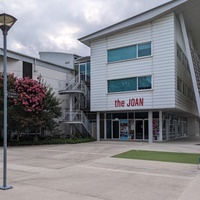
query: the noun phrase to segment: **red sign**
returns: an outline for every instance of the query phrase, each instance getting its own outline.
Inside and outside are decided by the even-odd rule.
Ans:
[[[144,98],[131,98],[133,99],[129,99],[126,103],[124,100],[118,100],[120,99],[115,100],[114,105],[115,103],[115,107],[128,107],[143,106],[144,104]]]

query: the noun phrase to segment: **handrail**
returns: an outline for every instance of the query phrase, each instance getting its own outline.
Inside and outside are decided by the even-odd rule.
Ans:
[[[59,121],[62,122],[78,122],[82,124],[90,135],[92,131],[91,125],[88,119],[84,113],[83,111],[76,109],[80,109],[80,101],[78,101],[72,106],[72,110],[70,112],[70,105],[69,100],[62,110],[62,116],[61,116]],[[90,98],[90,95],[89,90],[87,86],[84,81],[80,80],[80,77],[78,73],[75,77],[71,74],[67,77],[66,81],[59,81],[59,89],[61,90],[65,90],[69,91],[78,90],[82,92],[85,98],[85,106],[87,106]]]
[[[70,106],[70,102],[68,99],[67,103],[61,111],[61,114],[62,112],[60,119],[59,117],[59,121],[64,121],[65,117],[67,113],[68,111],[69,113]],[[79,102],[77,102],[73,104],[72,109],[75,110],[79,109]]]
[[[88,119],[84,113],[83,111],[79,110],[77,111],[68,111],[65,116],[65,121],[68,122],[81,122],[89,133],[91,133],[91,127],[90,123]]]

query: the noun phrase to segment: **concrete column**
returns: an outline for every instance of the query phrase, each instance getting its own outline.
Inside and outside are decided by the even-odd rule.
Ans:
[[[163,136],[162,123],[162,111],[159,111],[159,141],[163,141]]]
[[[69,104],[70,118],[70,122],[72,120],[72,116],[73,106],[73,96],[74,95],[70,94],[69,99]]]
[[[96,117],[96,123],[97,125],[96,124],[97,132],[97,141],[100,141],[100,112],[97,112]]]
[[[149,111],[148,114],[148,127],[149,139],[149,143],[153,143],[153,116],[152,111]]]
[[[169,128],[170,124],[169,119],[166,119],[166,140],[169,140],[169,130],[170,126]]]
[[[187,135],[191,136],[195,136],[196,134],[196,119],[194,118],[188,118],[188,132],[189,134]]]
[[[104,139],[107,139],[107,126],[106,113],[104,113]]]
[[[70,94],[69,99],[69,105],[70,103],[69,107],[70,115],[69,116],[69,120],[72,121],[73,117],[73,112],[72,114],[73,110],[73,96],[74,95]],[[70,135],[74,134],[73,133],[73,128],[71,123],[70,125]]]

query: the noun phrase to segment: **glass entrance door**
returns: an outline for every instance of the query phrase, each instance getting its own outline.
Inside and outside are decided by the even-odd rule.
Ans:
[[[141,119],[141,120],[139,119],[135,121],[135,132],[136,136],[135,134],[135,139],[142,140],[147,140],[148,138],[148,122],[147,118],[146,120]]]
[[[144,120],[144,139],[147,140],[150,138],[147,136],[149,136],[148,131],[148,120]]]
[[[115,139],[119,139],[120,127],[120,125],[119,120],[113,120],[112,123],[112,138]]]
[[[136,128],[135,126],[136,134],[136,139],[140,139],[143,140],[143,120],[136,120],[135,124]]]

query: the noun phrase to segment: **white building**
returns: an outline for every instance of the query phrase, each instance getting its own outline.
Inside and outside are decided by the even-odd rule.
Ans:
[[[60,90],[59,85],[59,81],[64,79],[65,81],[67,76],[67,75],[71,73],[74,73],[74,69],[73,64],[71,66],[59,65],[58,63],[49,61],[41,58],[41,59],[36,58],[16,52],[8,50],[7,53],[7,69],[8,73],[12,73],[19,78],[29,77],[33,79],[37,80],[38,77],[42,78],[46,83],[51,85],[51,86],[57,95],[59,90]],[[3,49],[0,49],[0,71],[3,71]],[[47,51],[45,54],[47,55]],[[41,54],[43,55],[42,51]]]
[[[90,111],[97,112],[97,138],[127,140],[145,140],[151,142],[155,140],[161,141],[168,140],[191,135],[199,134],[200,99],[199,94],[200,85],[199,78],[199,72],[200,64],[199,60],[200,50],[200,30],[199,26],[200,16],[200,1],[194,0],[175,0],[138,15],[91,34],[81,38],[79,40],[91,48],[91,103]]]
[[[63,107],[65,105],[67,100],[66,96],[62,96],[58,94],[60,90],[60,80],[66,80],[69,74],[74,74],[74,63],[72,63],[72,58],[76,59],[75,58],[75,56],[71,54],[66,54],[62,53],[63,61],[62,59],[63,63],[62,65],[61,59],[56,59],[61,62],[59,64],[50,60],[49,61],[42,58],[44,54],[47,58],[48,57],[51,53],[44,52],[46,53],[41,53],[41,59],[36,58],[15,52],[8,50],[7,53],[7,69],[8,73],[12,73],[19,78],[29,77],[35,80],[38,80],[38,78],[42,79],[46,84],[51,86],[52,87],[55,94],[60,100],[61,101]],[[3,71],[3,49],[0,49],[0,71]],[[71,62],[71,63],[68,63],[69,57]],[[58,53],[54,53],[59,56],[60,54]],[[64,60],[64,56],[66,56],[65,59],[65,63]],[[69,66],[64,66],[67,65]]]

